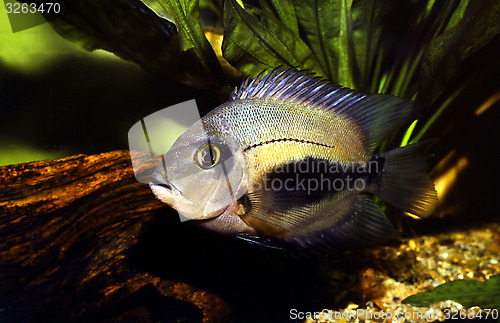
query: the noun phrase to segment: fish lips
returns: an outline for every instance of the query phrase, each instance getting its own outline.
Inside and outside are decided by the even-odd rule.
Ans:
[[[149,184],[150,188],[155,196],[161,201],[169,205],[173,206],[178,198],[182,195],[180,191],[172,184],[163,179],[159,174],[155,172],[152,177],[156,180],[156,183],[150,182]],[[156,177],[162,178],[160,179]]]
[[[167,204],[173,208],[180,214],[181,221],[196,220],[206,220],[218,216],[224,212],[227,208],[213,212],[209,214],[202,214],[206,211],[205,206],[201,206],[200,204],[194,204],[190,202],[185,198],[180,190],[175,187],[172,183],[168,181],[159,173],[155,171],[152,175],[152,178],[156,181],[149,183],[150,188],[154,195],[162,202]]]
[[[159,173],[156,170],[151,176],[155,182],[150,182],[149,184],[150,188],[155,196],[161,201],[173,207],[177,204],[176,202],[180,198],[182,198],[182,194],[173,184],[169,182]]]
[[[174,189],[178,191],[175,187],[164,178],[161,174],[156,171],[155,170],[151,176],[156,183],[150,182],[150,186],[155,185],[161,186],[167,189],[171,189],[170,190]]]

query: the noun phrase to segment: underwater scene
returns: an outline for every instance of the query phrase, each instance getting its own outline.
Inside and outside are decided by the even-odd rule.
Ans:
[[[53,2],[4,0],[0,5],[0,322],[451,322],[457,320],[498,322],[500,318],[500,209],[497,204],[500,152],[500,2],[493,0],[301,0],[81,0]]]

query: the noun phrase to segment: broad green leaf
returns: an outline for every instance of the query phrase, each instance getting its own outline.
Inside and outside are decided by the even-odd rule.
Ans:
[[[353,23],[351,10],[352,0],[342,0],[340,8],[340,32],[338,46],[341,54],[339,58],[339,78],[338,83],[344,86],[352,88],[356,88],[353,78],[353,74],[357,69],[353,68],[356,62],[355,59],[354,44],[352,35],[353,33]]]
[[[313,0],[295,0],[294,4],[296,8],[296,12],[300,26],[304,33],[305,41],[311,49],[315,56],[322,70],[325,71],[325,76],[332,81],[341,84],[340,73],[341,66],[345,65],[347,61],[345,53],[342,50],[346,48],[341,46],[342,42],[341,37],[341,17],[342,11],[341,7],[344,2],[332,0],[325,1]]]
[[[352,10],[354,24],[357,26],[353,32],[354,44],[359,71],[357,73],[356,84],[362,89],[371,92],[377,92],[395,95],[407,98],[414,97],[418,89],[418,84],[415,77],[423,54],[426,48],[425,35],[431,25],[426,19],[426,7],[424,2],[406,2],[382,0],[378,1],[361,0],[354,4]]]
[[[213,73],[215,77],[222,81],[222,70],[215,53],[205,36],[201,24],[199,14],[199,4],[198,0],[158,0],[158,2],[174,19],[180,35],[181,41],[181,47],[182,51],[186,51],[193,49],[204,65],[208,69]]]
[[[220,7],[219,7],[218,3],[215,3],[219,1],[209,0],[200,0],[199,5],[200,11],[204,9],[206,9],[215,14],[222,16],[222,3]],[[202,20],[203,22],[203,17]]]
[[[179,43],[175,25],[167,20],[161,18],[142,3],[123,0],[83,0],[81,1],[73,1],[61,2],[61,10],[58,14],[44,12],[53,28],[63,37],[90,51],[101,49],[109,51],[126,60],[136,63],[146,70],[159,75],[175,78],[176,73],[172,71],[172,61],[177,61],[179,49]]]
[[[245,74],[255,75],[264,70],[269,70],[281,65],[288,67],[297,66],[301,68],[309,68],[316,72],[323,74],[310,50],[304,42],[277,18],[269,7],[265,7],[264,10],[257,8],[243,8],[234,0],[226,0],[224,10],[224,19],[225,33],[222,47],[224,57],[234,66]]]
[[[169,20],[164,19],[140,1],[116,0],[83,0],[62,2],[60,13],[54,14],[45,13],[52,27],[63,37],[90,51],[101,49],[111,52],[124,59],[137,64],[142,68],[156,75],[168,78],[177,82],[200,88],[212,88],[217,87],[219,82],[215,80],[210,70],[206,68],[193,50],[181,53],[179,36],[176,25]],[[216,63],[215,68],[219,67]]]
[[[173,23],[175,23],[175,22],[172,16],[169,11],[168,11],[156,0],[141,0],[142,4],[143,3],[153,11],[159,16]]]
[[[500,34],[500,2],[492,1],[470,2],[466,0],[461,0],[455,8],[450,9],[451,17],[441,28],[442,32],[434,32],[420,68],[421,90],[421,96],[431,103],[436,99],[446,85],[446,82],[456,74],[462,61],[485,45],[496,35]],[[418,142],[428,131],[443,113],[446,108],[467,88],[467,84],[476,80],[463,80],[462,85],[452,92],[449,97],[445,99],[444,103],[437,107],[415,137],[411,142]]]
[[[299,35],[299,30],[298,21],[296,15],[296,10],[292,2],[288,0],[271,0],[272,4],[274,8],[277,13],[278,18],[282,21],[284,25],[288,27],[294,34]],[[265,1],[261,1],[262,4]]]
[[[355,3],[351,9],[353,24],[357,27],[352,30],[353,43],[355,55],[356,64],[352,66],[353,70],[353,76],[358,89],[374,93],[378,92],[396,94],[388,91],[387,82],[392,71],[392,66],[395,61],[389,61],[391,56],[391,48],[393,48],[393,42],[397,42],[398,38],[394,32],[391,32],[389,37],[387,37],[387,25],[395,17],[394,13],[400,8],[400,3],[396,1],[383,0],[379,1],[363,0]]]
[[[358,88],[372,93],[376,93],[382,80],[380,75],[382,63],[382,59],[385,52],[385,49],[380,42],[381,27],[377,22],[380,17],[380,9],[379,2],[373,1],[361,1],[352,8],[353,20],[357,26],[356,30],[352,31],[356,65],[355,77],[355,81]],[[389,5],[394,5],[394,0],[384,8],[389,8]]]
[[[457,71],[460,63],[491,40],[494,36],[500,34],[500,2],[496,0],[470,1],[463,0],[460,3],[444,32],[435,36],[429,46],[429,49],[423,58],[422,79],[424,86],[423,90],[426,96],[435,99],[442,89],[444,85]]]
[[[433,304],[442,301],[451,300],[460,304],[467,308],[478,306],[484,309],[500,309],[500,275],[490,277],[487,281],[483,282],[475,280],[459,280],[446,283],[436,287],[430,292],[424,292],[413,295],[402,301],[402,303],[422,307],[428,307]]]
[[[176,23],[179,33],[181,36],[181,50],[185,51],[194,47],[199,56],[203,56],[204,47],[209,44],[204,35],[199,18],[198,6],[199,2],[198,1],[168,0],[158,0],[158,3],[169,13]]]
[[[478,1],[462,0],[451,1],[333,0],[253,1],[254,8],[248,3],[242,6],[233,0],[227,0],[225,11],[225,25],[224,54],[228,61],[245,73],[254,75],[261,70],[281,65],[308,68],[338,84],[364,91],[390,94],[427,103],[432,103],[445,87],[446,83],[458,70],[461,62],[500,33],[500,2],[493,0]],[[415,142],[421,138],[447,106],[443,106],[435,110],[431,118],[422,118],[419,125],[408,130],[403,142]],[[413,139],[414,131],[419,132]]]

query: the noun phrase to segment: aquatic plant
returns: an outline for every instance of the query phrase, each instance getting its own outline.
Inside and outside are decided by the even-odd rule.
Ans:
[[[422,307],[428,307],[435,303],[448,300],[454,301],[462,305],[467,308],[478,306],[484,309],[500,309],[500,275],[496,275],[489,278],[489,280],[483,282],[476,280],[461,280],[451,281],[438,286],[429,292],[422,292],[408,297],[402,301],[402,303]],[[495,314],[498,316],[498,312]]]
[[[186,0],[102,1],[87,0],[64,5],[63,15],[46,14],[54,28],[63,36],[79,43],[88,50],[100,48],[110,51],[125,59],[135,62],[145,69],[182,83],[205,89],[224,89],[225,96],[236,83],[238,73],[254,76],[264,70],[270,70],[278,66],[306,68],[340,85],[373,93],[384,93],[412,99],[432,106],[424,118],[413,124],[398,137],[402,145],[421,140],[472,79],[464,79],[461,86],[455,89],[444,98],[437,100],[449,81],[457,74],[461,63],[488,43],[500,32],[500,2],[487,0],[483,1],[457,0],[453,1],[325,0],[290,1],[280,0],[264,1],[218,0],[190,1]]]

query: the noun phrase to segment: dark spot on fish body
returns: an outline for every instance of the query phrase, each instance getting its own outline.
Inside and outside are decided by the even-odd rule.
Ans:
[[[261,188],[263,191],[260,195],[265,199],[265,203],[270,203],[282,210],[290,209],[316,203],[327,197],[331,198],[334,195],[344,191],[354,191],[361,193],[367,192],[367,186],[373,183],[380,170],[379,165],[383,158],[374,159],[367,163],[356,163],[346,164],[313,157],[308,157],[302,160],[279,165],[265,175]]]

